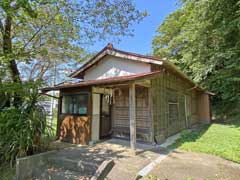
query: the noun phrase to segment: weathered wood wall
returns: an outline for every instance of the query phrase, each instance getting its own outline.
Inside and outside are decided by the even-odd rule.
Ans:
[[[90,118],[86,116],[82,116],[66,115],[60,115],[60,121],[59,121],[61,125],[60,124],[59,138],[62,142],[63,141],[75,144],[88,144],[88,143],[90,139]]]
[[[129,138],[130,133],[129,130],[129,87],[122,87],[116,90],[115,88],[114,99],[114,103],[112,106],[112,112],[113,132],[113,136],[118,137]],[[148,92],[148,88],[144,87],[136,86],[136,132],[137,140],[147,141],[151,141],[151,119],[149,113],[149,105]]]
[[[167,137],[176,133],[183,129],[187,126],[191,126],[193,124],[197,122],[197,113],[196,108],[197,110],[196,94],[195,90],[189,90],[193,87],[187,81],[177,76],[172,72],[168,70],[156,65],[152,65],[152,70],[158,70],[162,71],[158,78],[151,80],[152,104],[154,135],[155,140],[159,143],[163,142]],[[185,105],[185,98],[189,99]],[[171,113],[173,109],[175,113]],[[187,108],[187,112],[186,110],[185,106]]]
[[[76,144],[88,144],[90,140],[91,136],[91,114],[92,110],[91,101],[91,88],[73,88],[71,89],[64,89],[60,91],[60,95],[58,111],[57,130],[57,137],[62,141],[63,141]],[[82,93],[87,93],[88,95],[88,108],[87,115],[84,116],[80,115],[65,114],[61,114],[61,97],[65,95],[81,94]]]
[[[210,99],[209,94],[203,93],[199,93],[197,97],[198,105],[198,112],[199,120],[204,123],[209,123],[211,120],[211,114]]]

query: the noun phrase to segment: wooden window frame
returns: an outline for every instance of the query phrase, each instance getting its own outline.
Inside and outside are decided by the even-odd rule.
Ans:
[[[61,98],[60,110],[60,114],[63,115],[70,115],[83,116],[87,116],[89,113],[89,107],[90,109],[89,105],[89,101],[90,95],[89,93],[78,93],[76,94],[62,94],[60,98]],[[74,103],[71,111],[72,113],[64,113],[62,112],[63,98],[64,96],[68,96],[72,97],[76,96],[80,96],[82,95],[87,95],[87,102],[88,100],[87,105],[87,112],[83,114],[77,113],[73,113],[74,110]]]

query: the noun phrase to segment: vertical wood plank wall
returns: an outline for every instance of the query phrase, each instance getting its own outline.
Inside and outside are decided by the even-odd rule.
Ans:
[[[152,71],[157,70],[161,71],[158,78],[152,79],[150,88],[136,85],[136,138],[138,141],[151,142],[154,140],[158,143],[163,142],[167,137],[176,133],[181,130],[194,124],[200,122],[201,118],[206,122],[210,117],[210,109],[202,110],[203,106],[210,105],[209,99],[208,95],[193,88],[194,85],[179,77],[167,69],[157,65],[152,65]],[[60,114],[60,109],[61,97],[59,103],[58,125],[57,130],[57,136],[62,138],[62,140],[74,143],[87,144],[91,138],[91,123],[92,117],[91,87],[85,88],[78,88],[62,90],[60,92],[60,96],[65,95],[83,93],[81,92],[89,93],[89,99],[88,114],[85,116],[75,116],[68,114]],[[129,118],[129,86],[121,86],[119,87],[114,87],[114,102],[111,106],[111,113],[113,137],[121,137],[129,139],[130,135],[129,127],[130,125]],[[178,109],[177,120],[170,122],[169,114],[169,106],[173,102],[174,107]],[[202,104],[202,96],[206,97],[204,98],[206,99]]]
[[[129,88],[127,85],[126,87],[122,87],[117,89],[115,89],[114,97],[115,101],[112,107],[113,136],[117,137],[128,138],[130,134],[129,129],[130,124],[129,123]],[[149,107],[148,88],[145,87],[141,87],[136,85],[136,132],[137,140],[149,142],[151,141],[151,119],[149,109]]]
[[[163,71],[158,78],[151,80],[152,106],[154,134],[155,141],[159,143],[163,142],[167,137],[174,134],[178,132],[186,127],[186,123],[185,96],[190,97],[190,101],[187,105],[190,112],[190,116],[188,122],[190,126],[197,122],[198,116],[197,118],[197,113],[196,90],[188,90],[193,86],[184,80],[176,76],[172,73],[161,67],[162,66],[152,65],[152,71],[157,70]],[[170,123],[169,118],[169,104],[172,100],[171,99],[175,93],[177,99],[175,103],[178,107],[178,120]]]

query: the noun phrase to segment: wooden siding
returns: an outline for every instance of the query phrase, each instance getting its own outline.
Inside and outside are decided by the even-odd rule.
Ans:
[[[197,109],[196,94],[195,90],[190,90],[192,87],[192,85],[188,83],[183,79],[177,76],[172,72],[168,70],[156,65],[152,65],[152,70],[158,70],[162,71],[158,78],[151,80],[152,104],[154,135],[155,140],[159,143],[163,142],[167,137],[176,133],[183,129],[187,126],[187,122],[190,126],[197,122]],[[186,111],[186,106],[189,112],[188,123],[186,120]],[[190,102],[185,104],[185,98],[189,97]],[[174,114],[169,114],[172,110],[177,111],[177,114],[173,115]],[[175,111],[171,113],[176,113]]]
[[[57,130],[57,137],[62,141],[63,141],[76,144],[88,144],[90,140],[91,136],[91,115],[92,111],[91,100],[91,88],[85,87],[87,88],[83,88],[79,89],[79,88],[64,89],[60,91],[60,95],[58,111]],[[81,94],[81,93],[88,94],[88,108],[87,115],[85,116],[79,115],[65,114],[61,114],[61,112],[62,96],[66,95]]]
[[[122,87],[124,88],[115,89],[114,98],[114,103],[112,106],[112,110],[113,132],[113,136],[118,137],[129,138],[129,128],[130,124],[129,117],[129,91],[128,87]],[[136,86],[136,132],[137,140],[148,141],[152,140],[151,139],[151,120],[149,112],[148,92],[148,88],[144,87]]]
[[[211,119],[211,113],[210,102],[210,98],[208,94],[203,93],[199,93],[197,97],[198,105],[198,113],[199,119],[200,121],[205,123],[209,123]]]
[[[59,123],[61,124],[60,126],[60,130],[59,139],[62,141],[69,142],[75,144],[88,144],[88,143],[90,139],[90,118],[86,116],[65,115],[64,115],[60,115]]]

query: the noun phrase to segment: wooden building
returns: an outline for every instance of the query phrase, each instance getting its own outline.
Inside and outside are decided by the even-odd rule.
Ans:
[[[79,78],[79,83],[64,83],[51,87],[44,88],[43,92],[54,90],[60,90],[58,119],[57,126],[57,134],[60,140],[82,144],[87,144],[91,141],[95,142],[103,138],[110,137],[115,137],[129,139],[132,148],[134,149],[137,141],[141,141],[147,143],[162,143],[168,137],[186,128],[190,127],[194,124],[202,122],[208,122],[211,120],[210,101],[210,93],[204,90],[198,86],[183,73],[174,66],[171,62],[155,57],[131,53],[115,49],[110,43],[107,46],[77,70],[70,75],[73,78]]]

